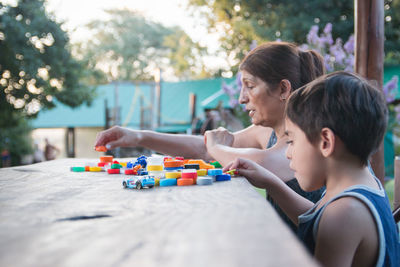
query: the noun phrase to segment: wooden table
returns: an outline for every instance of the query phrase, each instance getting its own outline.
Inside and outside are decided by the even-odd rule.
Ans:
[[[37,164],[10,168],[0,169],[0,266],[183,266],[187,267],[202,266],[313,266],[317,265],[296,238],[279,218],[273,209],[254,189],[244,178],[236,178],[231,181],[217,182],[210,186],[167,187],[138,190],[123,189],[121,183],[125,175],[109,175],[105,173],[75,173],[70,171],[70,166],[78,166],[89,160],[85,159],[63,159]]]

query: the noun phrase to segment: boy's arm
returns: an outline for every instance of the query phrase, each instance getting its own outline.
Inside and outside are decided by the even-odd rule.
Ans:
[[[354,261],[355,254],[362,242],[364,242],[364,252],[366,246],[370,248],[371,253],[366,253],[357,257],[362,259],[364,266],[371,266],[375,263],[377,250],[370,247],[378,246],[378,241],[376,227],[373,219],[365,205],[351,197],[346,197],[337,200],[328,205],[323,212],[319,225],[316,239],[315,256],[317,260],[321,262],[323,266],[351,266]],[[374,241],[374,236],[376,240]]]
[[[297,225],[298,223],[298,216],[304,213],[315,205],[314,203],[303,197],[298,194],[284,183],[281,179],[274,174],[253,161],[247,159],[239,158],[227,165],[223,170],[228,170],[237,169],[240,175],[244,176],[251,184],[259,188],[264,188],[268,190],[268,193],[291,220]]]

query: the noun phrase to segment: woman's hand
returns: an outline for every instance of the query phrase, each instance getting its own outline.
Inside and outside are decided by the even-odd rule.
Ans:
[[[234,135],[231,133],[226,129],[222,127],[218,127],[220,128],[214,130],[208,131],[206,131],[204,135],[205,137],[205,143],[207,147],[207,149],[209,149],[216,145],[232,146],[234,141]]]
[[[118,147],[138,146],[141,136],[141,132],[139,131],[130,130],[126,128],[118,126],[114,126],[114,127],[98,133],[96,139],[95,146],[105,146],[108,150]]]
[[[279,179],[278,177],[269,171],[258,164],[250,160],[241,158],[237,158],[236,160],[228,164],[223,170],[224,172],[230,170],[236,169],[240,175],[245,177],[251,184],[259,188],[268,188],[270,182],[274,179]]]

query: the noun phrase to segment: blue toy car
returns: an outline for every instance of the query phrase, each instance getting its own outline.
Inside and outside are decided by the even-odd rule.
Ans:
[[[142,189],[144,187],[152,188],[155,184],[155,181],[154,176],[134,176],[133,178],[129,178],[124,180],[122,184],[124,188],[129,188],[134,189],[134,188],[138,189]]]

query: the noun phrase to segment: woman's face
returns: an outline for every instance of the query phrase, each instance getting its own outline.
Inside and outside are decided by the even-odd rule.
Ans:
[[[266,83],[258,77],[252,75],[248,72],[242,69],[242,87],[239,99],[240,103],[245,105],[253,124],[269,127],[273,127],[283,122],[284,106],[285,102],[281,100],[280,90],[274,90]]]

